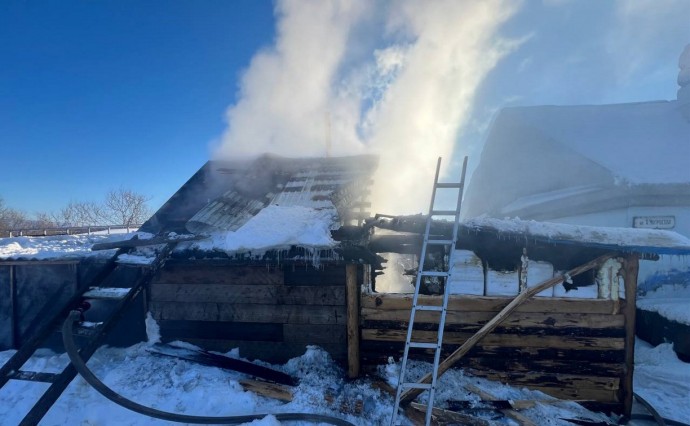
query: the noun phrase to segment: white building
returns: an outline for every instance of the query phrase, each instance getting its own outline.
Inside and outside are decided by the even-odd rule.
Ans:
[[[464,203],[464,218],[486,215],[499,218],[510,217],[596,226],[647,227],[673,230],[690,237],[690,44],[680,57],[678,82],[681,87],[676,100],[609,105],[516,107],[503,109],[495,119],[489,132],[479,164],[472,177]]]

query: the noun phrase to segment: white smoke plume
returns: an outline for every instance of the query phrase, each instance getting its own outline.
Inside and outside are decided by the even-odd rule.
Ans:
[[[374,213],[417,213],[427,207],[436,158],[442,155],[447,166],[456,147],[459,130],[467,121],[475,93],[482,80],[501,58],[519,43],[500,39],[497,34],[500,25],[513,15],[518,4],[507,0],[471,1],[398,1],[389,3],[361,1],[300,1],[284,0],[276,6],[277,33],[274,45],[256,54],[242,78],[239,101],[227,111],[228,127],[216,152],[216,157],[252,156],[266,152],[295,157],[374,153],[381,156],[372,197]]]

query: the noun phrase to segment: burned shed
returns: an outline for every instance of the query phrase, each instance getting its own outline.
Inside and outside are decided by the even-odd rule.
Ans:
[[[376,161],[373,157],[297,159],[263,156],[250,163],[207,163],[151,219],[141,230],[172,238],[184,234],[205,235],[205,239],[180,242],[149,284],[148,309],[159,323],[163,340],[184,340],[208,349],[223,350],[238,348],[241,356],[279,362],[303,353],[306,345],[317,344],[348,368],[350,377],[402,354],[412,301],[409,294],[376,292],[376,278],[385,268],[379,253],[392,252],[419,255],[425,216],[398,217],[382,216],[368,219],[366,196]],[[453,364],[467,368],[474,374],[538,390],[559,398],[585,401],[592,408],[629,414],[632,400],[635,306],[638,259],[654,259],[660,254],[690,254],[690,241],[675,233],[655,230],[602,228],[511,220],[477,219],[460,225],[450,278],[438,288],[449,287],[450,297],[443,344],[445,355],[465,351]],[[413,329],[417,340],[433,339],[439,323],[430,313]],[[447,237],[453,226],[435,221],[430,232],[436,238]],[[441,296],[430,291],[424,303],[440,303]],[[533,287],[547,283],[535,297],[524,297]],[[431,253],[440,262],[448,262],[450,253]],[[289,231],[296,225],[302,226],[298,232]]]
[[[345,361],[347,348],[347,326],[346,281],[363,283],[366,266],[377,259],[364,246],[368,231],[358,225],[368,214],[367,190],[377,163],[376,157],[366,156],[336,158],[292,159],[266,155],[249,162],[229,162],[209,161],[140,229],[154,234],[172,236],[192,233],[207,238],[197,241],[178,243],[163,267],[153,278],[149,286],[149,309],[158,322],[163,340],[185,340],[209,349],[224,350],[239,348],[241,356],[279,362],[302,354],[307,344],[317,344],[328,350],[336,360]]]
[[[655,260],[660,254],[686,254],[690,252],[690,240],[678,234],[666,231],[592,227],[513,220],[481,218],[461,224],[450,276],[445,284],[450,292],[443,336],[442,363],[465,368],[472,374],[542,391],[554,397],[580,401],[591,409],[629,414],[632,405],[635,329],[635,308],[638,259]],[[373,292],[362,295],[360,323],[361,329],[361,360],[365,367],[378,365],[403,353],[412,302],[411,294]],[[376,251],[407,253],[419,253],[425,221],[423,216],[380,217],[369,223],[378,228],[397,231],[397,234],[373,235],[370,247]],[[414,341],[435,342],[440,318],[433,312],[420,312],[412,333]],[[449,238],[453,224],[433,222],[429,238]],[[441,305],[442,295],[428,293],[417,302],[423,305]],[[415,358],[430,360],[433,350],[416,352]],[[438,257],[447,263],[449,252]]]

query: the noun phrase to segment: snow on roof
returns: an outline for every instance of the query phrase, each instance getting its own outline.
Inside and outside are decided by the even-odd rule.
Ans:
[[[690,255],[690,239],[675,232],[649,229],[586,226],[544,222],[528,221],[517,219],[497,219],[485,217],[480,217],[463,222],[463,227],[481,230],[490,230],[503,234],[517,234],[556,243],[577,244],[615,250],[631,251],[643,253]]]
[[[548,218],[552,207],[557,209],[560,201],[546,197],[531,197],[535,195],[562,193],[586,188],[592,192],[586,197],[574,194],[567,195],[574,200],[578,199],[569,216],[590,209],[597,211],[611,209],[604,200],[636,200],[635,203],[652,202],[654,187],[672,185],[690,187],[690,169],[687,165],[690,154],[690,119],[687,115],[687,106],[678,100],[608,105],[511,107],[503,109],[494,120],[483,149],[479,163],[470,180],[464,204],[464,217],[473,217],[488,214],[498,217],[519,215],[533,217],[530,213],[508,208],[512,203],[523,204],[526,199],[546,207],[538,218]],[[597,195],[598,204],[591,206],[581,202]],[[633,197],[630,191],[639,190],[646,194]],[[553,217],[562,217],[554,212]]]
[[[358,213],[366,204],[363,199],[368,193],[367,189],[377,165],[377,157],[369,155],[325,158],[287,158],[266,154],[249,161],[209,161],[141,228],[145,231],[159,233],[172,231],[208,235],[221,231],[236,231],[268,205],[299,206],[316,209],[329,209],[339,219],[334,228],[356,217]]]
[[[234,231],[217,231],[208,239],[179,245],[177,251],[192,249],[207,251],[219,250],[230,254],[249,251],[265,251],[271,249],[285,249],[295,246],[320,249],[333,247],[336,243],[331,237],[330,229],[337,223],[337,218],[333,209],[319,209],[301,206],[287,206],[271,205],[264,208],[238,229]]]
[[[501,142],[519,144],[525,129],[534,130],[545,139],[550,139],[555,146],[560,146],[591,160],[611,171],[614,176],[632,184],[690,183],[690,168],[686,166],[690,155],[690,122],[683,117],[677,100],[608,105],[558,106],[545,106],[506,108],[495,122],[495,126],[509,126],[513,128],[513,139]],[[564,165],[568,163],[569,155],[564,155]],[[526,155],[535,155],[537,161],[539,153],[526,153]]]
[[[91,251],[91,247],[96,243],[113,242],[131,239],[136,233],[120,233],[108,235],[67,235],[32,237],[0,238],[0,260],[45,260],[68,259],[79,259],[85,257],[102,257],[107,258],[113,256],[116,250]]]

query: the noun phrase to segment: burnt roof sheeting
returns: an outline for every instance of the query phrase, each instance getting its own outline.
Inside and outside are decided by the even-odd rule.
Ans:
[[[219,230],[230,231],[237,230],[252,217],[269,204],[334,209],[340,219],[339,223],[334,223],[334,228],[339,227],[356,207],[356,203],[365,197],[378,161],[375,156],[358,156],[331,158],[303,158],[295,159],[266,154],[251,161],[209,161],[140,229],[153,233],[176,232],[180,233],[187,232],[206,234]]]

